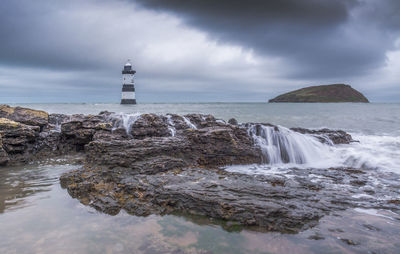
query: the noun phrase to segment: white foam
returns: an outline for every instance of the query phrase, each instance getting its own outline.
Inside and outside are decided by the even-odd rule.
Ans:
[[[325,160],[326,155],[329,153],[330,147],[320,142],[314,137],[298,133],[290,130],[290,129],[280,126],[275,126],[251,125],[248,129],[248,133],[253,139],[256,145],[259,146],[263,154],[263,162],[270,165],[281,164],[306,164],[318,162]]]
[[[359,199],[367,198],[370,199],[374,199],[376,198],[372,196],[367,194],[361,193],[360,194],[356,194],[351,196],[351,197]]]
[[[130,135],[131,128],[134,123],[139,119],[140,119],[141,115],[140,113],[133,113],[131,114],[122,113],[118,114],[115,114],[111,115],[111,118],[117,119],[118,121],[117,120],[114,127],[113,125],[113,130],[117,129],[118,128],[123,128],[125,129],[127,134]]]
[[[168,128],[171,133],[171,136],[174,137],[176,133],[176,130],[174,126],[175,126],[174,122],[172,120],[172,116],[170,115],[166,115],[169,127],[168,125]]]
[[[358,208],[353,209],[357,212],[369,215],[373,215],[374,216],[386,218],[392,220],[396,220],[393,217],[387,216],[379,213],[379,210],[375,209],[370,209]]]
[[[359,140],[359,143],[353,143],[349,145],[342,145],[338,146],[334,149],[336,158],[342,161],[343,165],[356,168],[371,169],[378,169],[398,173],[400,173],[400,137],[389,136],[363,135],[351,134],[355,140]]]
[[[188,119],[184,116],[182,116],[183,119],[188,126],[192,129],[197,129],[197,127],[192,123],[191,123],[189,119]]]
[[[235,166],[226,168],[230,171],[254,174],[266,173],[264,174],[281,173],[286,169],[291,168],[319,168],[342,167],[350,167],[371,170],[382,170],[391,172],[400,173],[400,138],[393,136],[360,135],[352,134],[353,139],[360,141],[349,144],[336,145],[324,144],[318,141],[316,138],[306,134],[301,134],[281,126],[276,127],[268,126],[262,126],[257,129],[254,124],[248,128],[249,135],[253,137],[255,143],[262,151],[264,159],[262,165]]]

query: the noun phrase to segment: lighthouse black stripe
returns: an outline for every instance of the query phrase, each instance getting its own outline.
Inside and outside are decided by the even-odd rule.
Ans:
[[[122,99],[121,102],[121,104],[136,104],[136,99]]]
[[[123,69],[122,74],[134,74],[137,72],[134,70],[130,70],[126,71],[128,70],[124,70]]]
[[[122,90],[122,92],[135,92],[135,90],[134,85],[128,85],[124,84]]]

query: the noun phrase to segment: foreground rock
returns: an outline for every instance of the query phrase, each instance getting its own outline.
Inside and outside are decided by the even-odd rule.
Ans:
[[[361,93],[348,85],[342,84],[334,84],[330,85],[326,85],[314,86],[303,88],[280,95],[274,98],[269,100],[269,102],[296,102],[294,103],[305,102],[309,103],[312,102],[319,102],[323,103],[328,102],[358,102],[369,103],[368,99]]]
[[[28,108],[18,107],[11,107],[7,105],[0,105],[0,117],[5,118],[21,123],[28,125],[34,126],[38,126],[42,127],[47,125],[48,123],[48,117],[49,117],[48,113],[43,111],[37,110],[33,110]]]
[[[75,198],[105,213],[116,214],[122,209],[136,215],[163,214],[181,212],[188,214],[201,215],[265,229],[286,232],[296,232],[315,225],[321,217],[330,212],[351,207],[382,207],[394,210],[398,205],[398,200],[394,198],[389,202],[385,199],[361,202],[356,198],[352,198],[348,193],[361,194],[372,190],[363,187],[371,185],[370,173],[352,169],[299,170],[293,169],[283,174],[271,174],[253,176],[224,171],[219,168],[231,165],[243,165],[268,163],[277,158],[284,163],[303,163],[302,151],[291,140],[299,137],[319,144],[324,143],[328,145],[347,144],[353,141],[350,135],[342,131],[324,130],[290,129],[265,123],[253,123],[239,124],[233,120],[226,123],[209,115],[191,114],[183,116],[172,114],[162,116],[154,114],[132,115],[120,115],[109,112],[102,112],[97,115],[73,115],[51,114],[46,117],[38,118],[42,113],[3,106],[4,117],[0,119],[0,166],[29,162],[54,156],[78,153],[86,156],[83,169],[64,174],[61,178],[61,184]],[[397,187],[378,194],[382,196],[398,195]],[[273,155],[269,154],[270,146],[276,147]],[[309,175],[319,176],[314,181]],[[325,184],[320,184],[318,179],[323,179]]]
[[[103,212],[114,215],[123,209],[132,214],[139,216],[145,216],[151,214],[165,214],[178,212],[195,215],[201,215],[250,226],[258,226],[266,230],[295,233],[316,225],[321,217],[335,211],[356,207],[367,209],[378,208],[399,211],[399,206],[391,200],[387,199],[388,195],[395,197],[400,194],[396,181],[400,180],[397,175],[386,175],[383,179],[391,179],[388,185],[387,181],[379,183],[371,179],[384,177],[376,175],[372,176],[373,172],[366,172],[349,168],[311,169],[307,170],[293,169],[281,174],[273,173],[265,175],[246,175],[218,170],[199,168],[187,168],[171,170],[163,173],[151,174],[135,174],[135,171],[125,170],[102,170],[91,168],[87,168],[67,173],[61,177],[61,185],[67,189],[71,196]],[[375,187],[384,183],[387,187],[386,191]],[[371,191],[377,198],[370,198]]]
[[[261,155],[260,150],[255,147],[253,142],[244,129],[230,125],[220,126],[219,125],[197,129],[175,129],[175,136],[167,135],[163,132],[154,132],[141,127],[139,128],[132,127],[131,133],[147,132],[151,136],[144,138],[134,138],[130,137],[122,130],[112,133],[104,131],[96,133],[93,141],[86,145],[85,149],[87,156],[87,162],[92,165],[110,168],[120,167],[129,169],[138,173],[155,173],[190,166],[206,166],[211,167],[235,164],[240,164],[257,163],[261,161]]]

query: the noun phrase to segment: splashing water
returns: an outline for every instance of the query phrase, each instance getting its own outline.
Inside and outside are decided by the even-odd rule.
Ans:
[[[335,147],[334,152],[334,156],[346,166],[365,169],[380,169],[393,172],[400,173],[400,140],[398,137],[390,136],[362,135],[356,134],[352,134],[353,138],[359,141],[359,143],[354,143],[350,145],[343,145]]]
[[[123,128],[125,129],[127,134],[130,135],[131,130],[132,126],[141,116],[142,115],[138,113],[132,114],[119,113],[121,114],[114,114],[110,116],[113,121],[113,126],[112,131],[113,131],[119,128]]]
[[[257,124],[253,124],[248,127],[248,133],[253,139],[255,143],[261,150],[263,154],[263,163],[268,164],[280,164],[285,163],[302,164],[306,164],[316,160],[320,160],[324,158],[324,153],[326,153],[329,148],[328,146],[323,144],[313,137],[295,132],[281,126],[266,126]]]
[[[57,120],[54,126],[54,130],[51,130],[54,132],[61,133],[61,123],[62,125],[61,121]]]
[[[193,129],[197,129],[197,127],[192,123],[191,123],[189,119],[188,119],[184,116],[182,116],[183,119],[188,126]]]
[[[172,116],[170,115],[166,115],[169,127],[168,125],[168,128],[171,133],[171,136],[174,137],[176,133],[176,130],[174,126],[175,126],[174,122],[172,120]]]
[[[226,170],[234,172],[253,174],[267,174],[284,173],[285,169],[294,168],[319,168],[342,167],[349,167],[370,170],[382,170],[391,172],[400,173],[400,141],[397,137],[389,136],[382,136],[362,135],[352,134],[353,138],[359,142],[349,144],[333,145],[331,141],[326,144],[320,142],[314,137],[310,135],[298,133],[281,126],[266,126],[253,124],[248,126],[248,133],[253,138],[255,145],[259,147],[263,154],[263,163],[259,165],[239,165],[227,167]]]

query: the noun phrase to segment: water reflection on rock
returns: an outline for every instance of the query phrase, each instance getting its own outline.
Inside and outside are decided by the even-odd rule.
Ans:
[[[62,157],[64,158],[53,159],[41,162],[44,164],[37,164],[22,166],[5,167],[0,169],[0,213],[3,213],[9,210],[19,209],[30,205],[34,196],[43,192],[47,192],[51,190],[51,186],[57,183],[60,173],[65,172],[58,165],[74,163],[81,158],[75,157]],[[47,198],[44,194],[37,198]]]
[[[80,167],[75,165],[55,165],[51,163],[43,165],[34,165],[22,168],[3,168],[1,172],[1,194],[3,207],[0,216],[0,253],[160,253],[330,253],[400,253],[400,215],[386,210],[362,209],[338,211],[322,218],[317,226],[296,234],[284,234],[276,232],[263,232],[222,221],[209,219],[205,217],[176,214],[163,216],[153,215],[145,217],[132,216],[123,211],[114,216],[103,214],[71,198],[65,190],[61,189],[58,179],[62,173]]]
[[[15,168],[3,168],[0,172],[0,213],[3,213],[8,210],[13,209],[23,208],[29,205],[28,197],[42,192],[46,192],[50,190],[52,184],[56,179],[48,176],[46,170],[30,170],[29,166],[22,168],[13,167]]]

